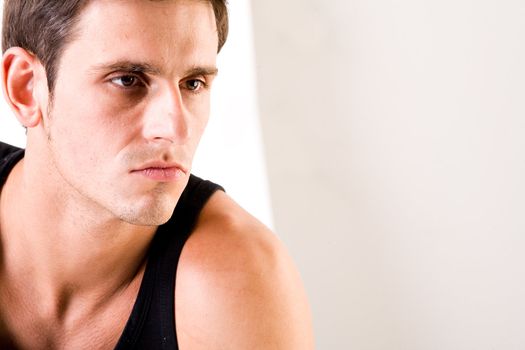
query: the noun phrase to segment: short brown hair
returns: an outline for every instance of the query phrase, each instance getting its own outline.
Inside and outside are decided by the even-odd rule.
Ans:
[[[46,70],[49,91],[53,92],[58,67],[58,62],[62,52],[68,41],[72,39],[72,29],[77,22],[82,9],[92,0],[4,0],[2,39],[2,48],[3,52],[12,47],[20,47],[34,54],[42,63]],[[215,16],[218,35],[218,52],[223,47],[228,34],[228,15],[226,5],[227,0],[206,0],[212,4]]]

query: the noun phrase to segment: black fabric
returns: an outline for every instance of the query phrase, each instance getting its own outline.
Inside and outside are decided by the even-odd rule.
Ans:
[[[194,226],[202,208],[211,195],[217,190],[224,190],[220,186],[192,175],[176,207],[172,218],[164,225],[160,226],[151,245],[146,269],[136,302],[131,315],[115,350],[132,349],[178,349],[175,330],[174,301],[175,279],[178,260],[183,246]]]
[[[146,267],[137,298],[124,330],[116,346],[115,350],[140,349],[154,350],[159,349],[178,349],[175,328],[174,301],[175,280],[178,261],[183,247],[195,225],[199,214],[206,202],[215,191],[224,189],[218,185],[191,175],[187,186],[182,194],[171,218],[167,223],[159,227],[149,248]],[[24,150],[0,142],[0,190],[12,168],[24,156]]]
[[[2,188],[11,170],[18,161],[23,158],[24,154],[24,150],[4,143],[0,141],[0,189]]]

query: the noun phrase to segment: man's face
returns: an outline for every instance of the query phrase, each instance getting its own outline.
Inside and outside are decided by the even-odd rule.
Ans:
[[[209,89],[215,74],[216,56],[218,40],[213,10],[209,2],[190,0],[164,1],[148,1],[94,0],[83,10],[72,42],[67,45],[61,57],[50,112],[44,123],[49,142],[48,152],[52,178],[63,190],[64,194],[83,204],[82,208],[93,208],[89,212],[118,218],[132,224],[143,225],[159,225],[168,220],[188,180],[193,156],[208,120],[210,93]]]

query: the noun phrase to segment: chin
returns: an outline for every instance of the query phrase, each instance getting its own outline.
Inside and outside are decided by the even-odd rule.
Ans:
[[[159,200],[159,199],[148,205],[137,207],[128,208],[120,213],[118,216],[121,220],[130,224],[140,226],[158,226],[166,223],[172,217],[175,207],[173,201],[163,200]]]

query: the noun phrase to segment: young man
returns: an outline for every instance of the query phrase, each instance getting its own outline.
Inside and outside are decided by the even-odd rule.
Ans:
[[[2,75],[4,96],[21,124],[27,128],[26,152],[1,143],[0,149],[0,348],[32,349],[282,349],[313,349],[310,318],[306,298],[298,275],[282,245],[264,226],[243,210],[216,185],[190,175],[192,158],[208,119],[210,86],[216,73],[216,57],[227,35],[225,0],[128,0],[5,0]]]

